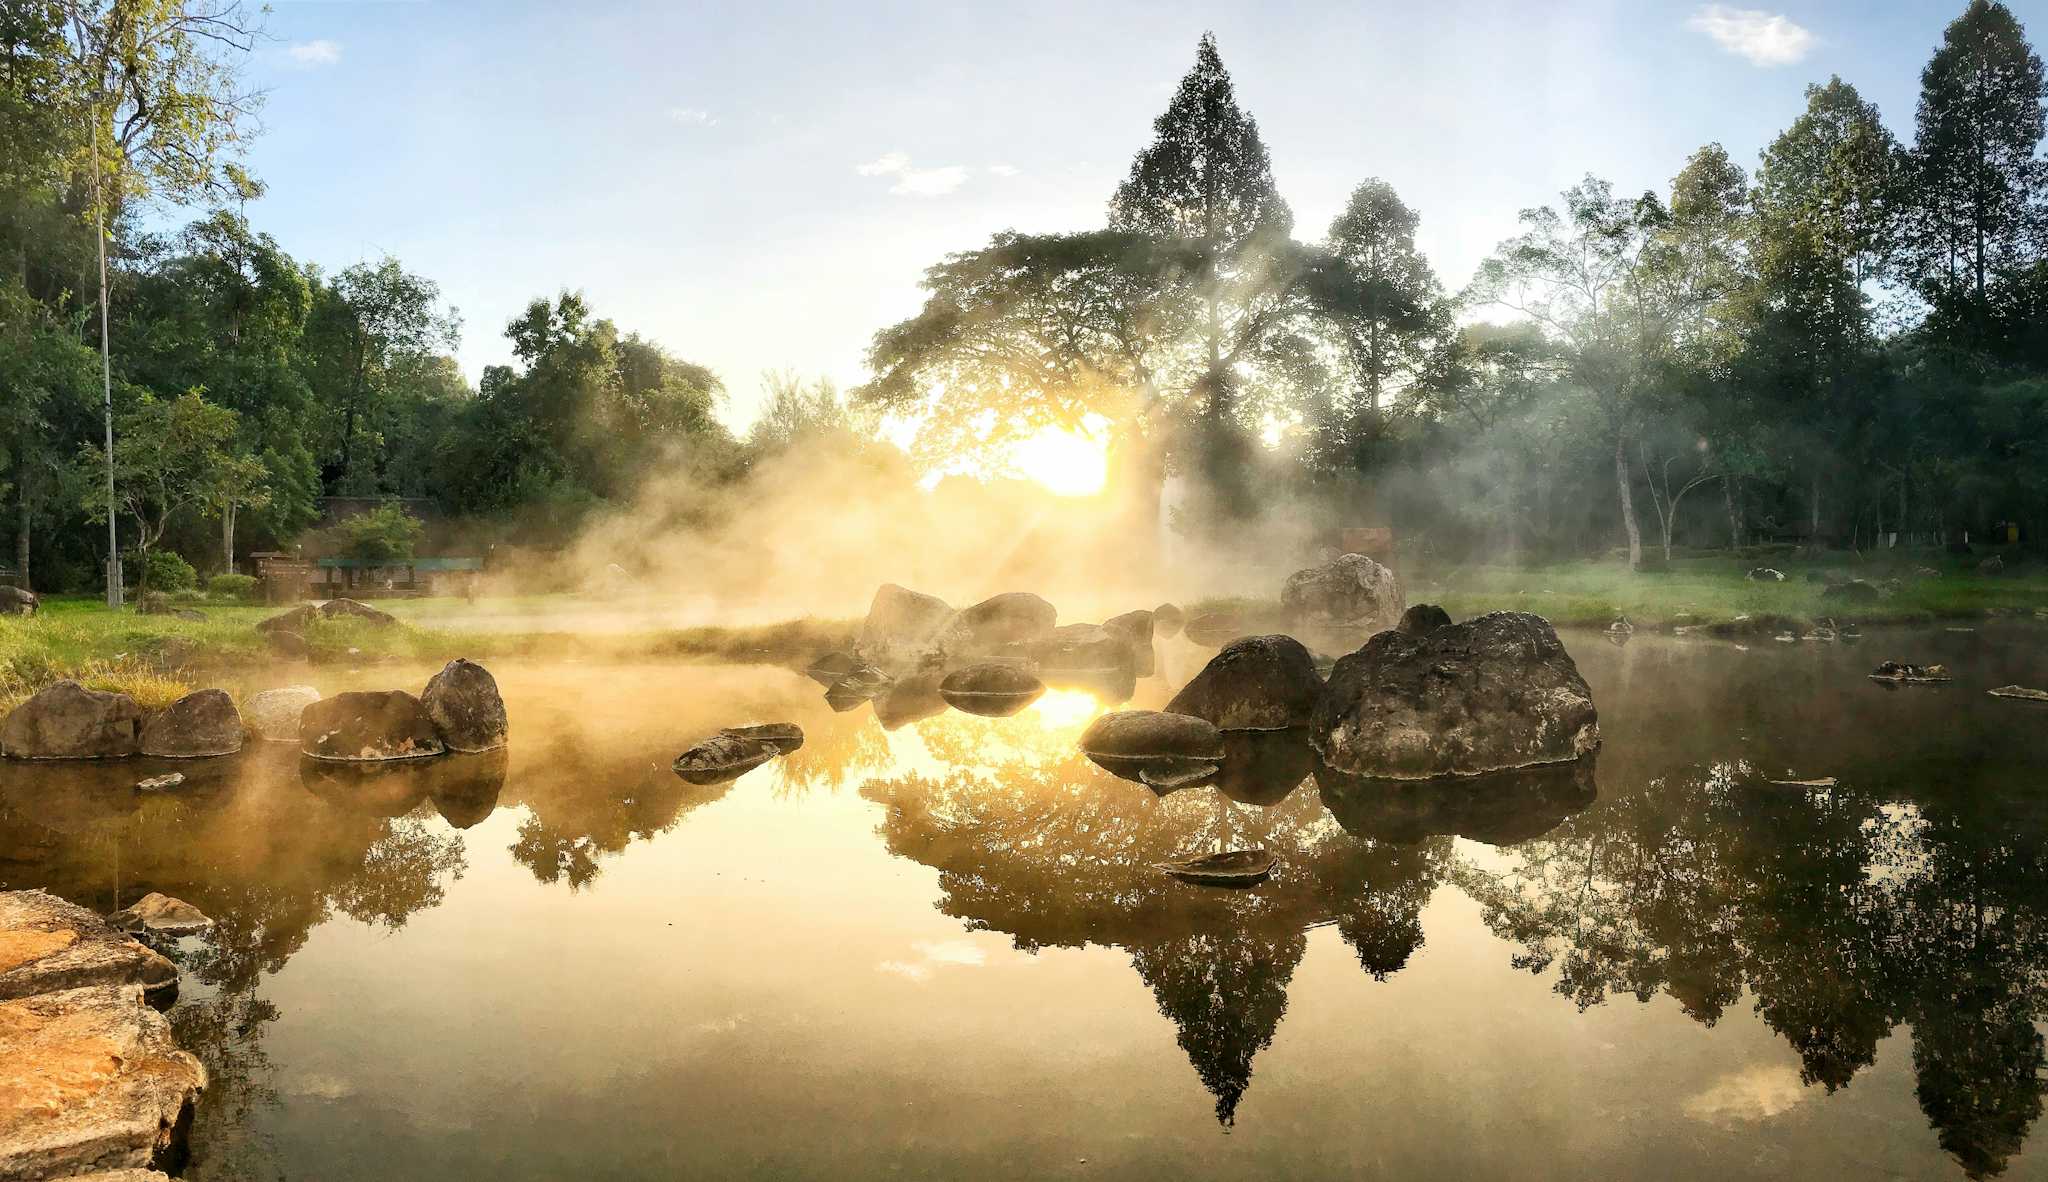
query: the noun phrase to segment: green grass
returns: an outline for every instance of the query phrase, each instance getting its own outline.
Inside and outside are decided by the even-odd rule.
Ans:
[[[1974,559],[1956,561],[1923,554],[1861,558],[1845,552],[1810,560],[1768,552],[1739,557],[1724,555],[1676,556],[1667,571],[1636,574],[1617,560],[1586,560],[1531,567],[1476,565],[1403,572],[1407,602],[1437,602],[1458,620],[1496,610],[1531,611],[1560,626],[1604,627],[1623,615],[1640,628],[1667,629],[1680,626],[1725,624],[1739,617],[1783,617],[1800,625],[1825,617],[1870,624],[1926,622],[2048,610],[2048,564],[2021,562],[1996,575],[1977,574]],[[1807,579],[1809,572],[1830,579],[1862,579],[1879,585],[1887,594],[1872,603],[1823,598],[1824,583]],[[1273,601],[1220,599],[1197,602],[1189,614],[1227,610],[1241,615],[1278,612]],[[1749,582],[1745,574],[1759,565],[1783,571],[1785,582]],[[1932,578],[1918,573],[1923,567],[1941,572]]]

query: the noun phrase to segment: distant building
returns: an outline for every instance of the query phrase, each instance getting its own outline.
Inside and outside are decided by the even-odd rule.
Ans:
[[[323,557],[315,560],[311,592],[315,598],[351,597],[360,598],[382,595],[421,596],[471,595],[485,565],[481,557],[426,557],[390,562],[341,557]]]

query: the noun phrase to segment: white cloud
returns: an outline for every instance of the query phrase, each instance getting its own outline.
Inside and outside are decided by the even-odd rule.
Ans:
[[[967,940],[938,942],[918,941],[913,946],[919,955],[915,960],[885,960],[876,965],[879,971],[895,974],[917,982],[927,982],[938,968],[978,968],[987,966],[987,957],[983,950]]]
[[[1012,177],[1020,174],[1021,169],[1006,163],[988,165],[987,171],[994,175],[1002,177]]]
[[[875,176],[899,173],[908,167],[909,157],[903,152],[890,152],[872,161],[856,166],[855,170],[860,176]]]
[[[957,190],[971,176],[971,170],[964,166],[953,165],[930,168],[914,168],[907,153],[891,152],[873,160],[856,166],[854,171],[863,176],[894,176],[896,180],[889,190],[892,194],[925,197],[941,196]]]
[[[1688,21],[1687,27],[1710,37],[1725,51],[1742,57],[1759,67],[1783,66],[1801,62],[1817,42],[1814,34],[1785,15],[1754,9],[1739,9],[1720,4],[1702,6]]]
[[[708,111],[700,108],[678,106],[669,108],[665,114],[671,121],[688,126],[715,126],[719,120]]]
[[[341,59],[343,45],[327,38],[288,45],[284,52],[293,63],[302,68],[316,68],[338,64]]]

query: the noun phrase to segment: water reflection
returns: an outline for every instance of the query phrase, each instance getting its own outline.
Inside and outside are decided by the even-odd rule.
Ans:
[[[2048,812],[2036,799],[2044,739],[1983,708],[1980,687],[1892,695],[1864,680],[1868,658],[1756,656],[1643,636],[1621,649],[1588,639],[1572,645],[1601,701],[1609,743],[1598,762],[1430,788],[1358,781],[1322,770],[1299,734],[1233,735],[1218,779],[1162,797],[1090,764],[1073,745],[1092,717],[1124,702],[1153,707],[1201,663],[1193,646],[1161,646],[1161,677],[1053,688],[1014,718],[965,716],[910,683],[839,714],[805,680],[777,671],[673,669],[500,676],[521,722],[514,750],[371,771],[314,764],[269,746],[217,762],[61,766],[0,764],[0,885],[40,886],[104,912],[154,889],[191,901],[218,921],[212,938],[181,947],[189,985],[172,1021],[213,1072],[195,1177],[289,1173],[251,1117],[277,1105],[266,1035],[282,1018],[263,988],[324,924],[346,919],[389,933],[446,899],[474,862],[511,857],[523,878],[585,898],[613,864],[706,811],[771,797],[819,809],[874,802],[838,840],[860,845],[870,824],[888,853],[930,869],[933,906],[969,931],[998,932],[1019,950],[1110,948],[1145,986],[1222,1124],[1232,1125],[1284,1018],[1314,931],[1331,928],[1365,975],[1384,982],[1408,969],[1429,936],[1458,938],[1431,899],[1452,891],[1474,902],[1498,969],[1540,977],[1562,1013],[1665,999],[1672,1023],[1758,1022],[1798,1058],[1800,1081],[1820,1096],[1856,1086],[1895,1031],[1909,1037],[1915,1098],[1938,1146],[1972,1177],[2005,1171],[2041,1118],[2048,946]],[[677,751],[723,725],[797,721],[805,746],[731,783],[693,789],[668,770]],[[1251,891],[1206,891],[1154,872],[1156,861],[1249,846],[1277,856],[1273,878]],[[1987,638],[1953,662],[1992,684],[2031,680]],[[172,769],[188,777],[174,793],[136,793],[136,780]],[[801,879],[806,907],[829,895],[829,885]],[[1834,788],[1785,787],[1771,780],[1825,778]]]

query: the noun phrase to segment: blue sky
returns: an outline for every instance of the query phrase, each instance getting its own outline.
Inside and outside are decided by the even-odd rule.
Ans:
[[[270,95],[250,163],[271,189],[248,213],[297,257],[333,269],[388,253],[436,281],[465,319],[460,358],[467,373],[508,357],[502,326],[532,297],[579,288],[605,316],[721,373],[732,395],[727,417],[741,427],[754,417],[761,371],[785,368],[855,383],[871,333],[917,309],[921,269],[1004,228],[1048,232],[1092,227],[1192,56],[1198,34],[1213,29],[1243,105],[1258,119],[1301,237],[1317,238],[1358,180],[1382,176],[1422,213],[1423,243],[1447,284],[1456,288],[1527,207],[1591,170],[1627,189],[1664,186],[1693,148],[1718,140],[1744,165],[1801,110],[1805,84],[1841,73],[1909,139],[1919,71],[1962,4],[1811,3],[1771,6],[1634,3],[1045,3],[461,4],[422,0],[273,0],[270,33],[249,74]],[[2012,5],[2036,38],[2048,31],[2046,0]]]

